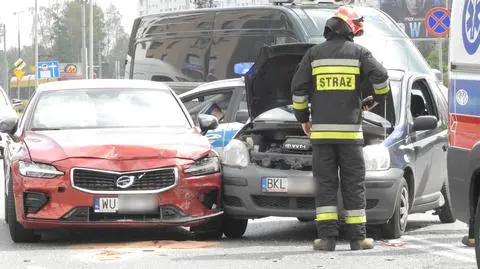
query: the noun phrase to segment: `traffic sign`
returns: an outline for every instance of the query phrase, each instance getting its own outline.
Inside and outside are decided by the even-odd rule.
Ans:
[[[14,72],[17,79],[17,81],[19,81],[24,77],[25,73],[25,71],[17,69],[15,69]]]
[[[426,30],[431,34],[437,37],[444,37],[448,35],[450,27],[450,13],[448,9],[441,7],[436,7],[429,9],[425,16],[425,22]]]
[[[477,51],[480,46],[480,10],[479,6],[480,2],[473,0],[466,0],[463,8],[462,23],[462,37],[465,49],[469,55],[474,55]]]
[[[22,60],[24,59],[19,58],[14,64],[15,69],[18,70],[22,70],[25,66],[26,65],[24,61]]]
[[[37,75],[39,79],[46,78],[58,78],[59,76],[59,62],[57,61],[51,61],[47,62],[39,62],[37,68]]]

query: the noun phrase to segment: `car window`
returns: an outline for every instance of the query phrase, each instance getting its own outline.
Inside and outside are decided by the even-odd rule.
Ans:
[[[195,122],[198,114],[209,114],[214,116],[218,119],[220,123],[224,123],[229,121],[225,117],[227,114],[228,109],[233,93],[232,91],[225,92],[205,95],[195,96],[188,99],[184,99],[183,103],[187,109],[191,116]]]
[[[413,118],[420,116],[424,116],[428,115],[435,116],[438,118],[437,107],[435,103],[434,99],[426,81],[421,79],[414,82],[411,90],[410,111]]]
[[[168,127],[182,127],[189,128],[190,124],[183,110],[173,95],[169,91],[130,89],[80,89],[76,90],[63,90],[43,92],[39,96],[33,112],[30,124],[30,129],[68,129],[91,128],[103,128]]]

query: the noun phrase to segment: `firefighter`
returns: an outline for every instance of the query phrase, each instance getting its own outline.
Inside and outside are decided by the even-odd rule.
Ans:
[[[350,241],[350,249],[356,250],[373,248],[373,240],[366,237],[365,167],[363,155],[362,106],[360,85],[368,80],[374,101],[374,105],[383,103],[390,90],[387,71],[372,55],[367,49],[353,42],[353,37],[363,35],[363,18],[358,15],[352,7],[343,6],[338,9],[333,17],[327,20],[324,33],[325,42],[314,46],[308,50],[299,64],[292,80],[293,106],[297,120],[301,123],[305,134],[310,137],[313,147],[313,174],[316,184],[316,223],[318,236],[314,243],[314,250],[334,251],[339,234],[338,223],[337,197],[339,182],[338,173],[339,169],[347,237]],[[309,110],[309,101],[312,102]]]

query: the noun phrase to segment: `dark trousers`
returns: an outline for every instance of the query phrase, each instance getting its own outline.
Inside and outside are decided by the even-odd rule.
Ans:
[[[313,173],[316,183],[316,208],[317,206],[316,222],[318,238],[333,237],[339,237],[338,220],[338,211],[336,211],[339,180],[338,176],[340,170],[340,181],[343,200],[343,206],[345,211],[346,237],[351,240],[364,239],[366,236],[366,231],[365,224],[366,220],[365,213],[366,200],[365,195],[365,167],[363,153],[363,149],[361,145],[346,144],[313,144]]]

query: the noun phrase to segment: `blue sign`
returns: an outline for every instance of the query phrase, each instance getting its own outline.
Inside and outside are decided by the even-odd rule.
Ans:
[[[57,61],[51,61],[47,62],[39,62],[37,66],[37,75],[39,79],[48,78],[59,78],[59,73],[60,75],[59,68],[59,62]]]
[[[476,53],[480,45],[480,1],[470,0],[465,0],[462,19],[462,35],[464,46],[468,54],[472,55]]]
[[[433,35],[437,37],[442,37],[447,36],[450,28],[450,13],[447,8],[440,7],[436,7],[431,9],[427,13],[425,17],[425,25],[428,32]]]

